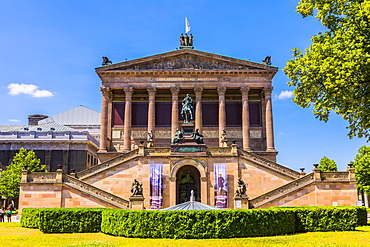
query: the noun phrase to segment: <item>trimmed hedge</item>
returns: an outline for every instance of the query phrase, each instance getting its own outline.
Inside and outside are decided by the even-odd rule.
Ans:
[[[107,210],[104,208],[41,208],[40,211],[40,219],[39,228],[42,232],[47,233],[85,233],[100,232],[101,227],[102,215],[102,211]]]
[[[276,207],[271,210],[289,210],[295,213],[296,222],[296,232],[304,232],[327,231],[353,231],[357,226],[366,225],[367,221],[366,208],[364,207],[353,207],[329,206],[327,207]]]
[[[288,210],[211,210],[167,211],[140,211],[119,209],[121,210],[107,210],[103,211],[102,232],[108,234],[116,236],[150,238],[171,238],[194,239],[225,238],[234,238],[247,237],[266,236],[290,234],[295,232],[295,216],[293,212]]]
[[[22,210],[22,214],[20,224],[22,227],[31,228],[39,228],[40,218],[40,208],[25,208],[23,209]]]

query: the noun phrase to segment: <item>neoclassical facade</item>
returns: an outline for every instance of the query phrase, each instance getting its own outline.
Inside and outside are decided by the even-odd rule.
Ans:
[[[139,209],[160,209],[169,207],[189,200],[193,192],[196,201],[220,208],[267,208],[273,206],[355,206],[357,201],[356,181],[353,168],[338,172],[324,172],[316,168],[307,172],[299,172],[277,163],[274,141],[272,99],[272,80],[277,71],[276,67],[270,66],[268,62],[256,63],[195,50],[190,47],[180,47],[180,50],[113,64],[106,58],[103,66],[95,69],[102,82],[102,101],[100,137],[98,156],[99,164],[75,173],[60,169],[50,173],[30,173],[23,171],[21,185],[20,208],[45,206],[54,207],[105,207]],[[134,194],[141,191],[139,196]]]
[[[99,155],[103,161],[123,152],[128,152],[138,147],[140,141],[146,141],[148,131],[153,131],[153,147],[168,147],[178,128],[182,129],[184,120],[180,113],[181,109],[181,102],[188,93],[194,101],[194,110],[192,124],[204,137],[204,141],[208,147],[222,146],[221,133],[225,130],[230,145],[233,140],[237,143],[239,147],[266,157],[275,162],[277,153],[274,146],[274,138],[271,95],[272,89],[272,79],[277,71],[277,67],[232,58],[199,51],[191,49],[180,49],[180,50],[97,68],[96,71],[102,82],[101,134]]]

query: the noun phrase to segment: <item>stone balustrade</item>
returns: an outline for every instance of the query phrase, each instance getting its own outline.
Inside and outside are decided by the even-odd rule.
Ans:
[[[261,195],[250,200],[250,204],[251,206],[256,208],[277,198],[287,194],[293,191],[303,187],[309,184],[314,182],[314,175],[315,174],[311,173],[298,179],[286,184],[268,192]]]
[[[128,208],[129,204],[129,201],[110,193],[93,186],[80,180],[65,174],[63,176],[63,181],[65,184],[78,190],[100,199],[116,206],[120,208]]]

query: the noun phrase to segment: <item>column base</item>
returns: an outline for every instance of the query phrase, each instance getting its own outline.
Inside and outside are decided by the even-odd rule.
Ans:
[[[103,152],[107,152],[107,150],[106,149],[100,149],[98,150],[99,154],[101,152],[105,153]]]

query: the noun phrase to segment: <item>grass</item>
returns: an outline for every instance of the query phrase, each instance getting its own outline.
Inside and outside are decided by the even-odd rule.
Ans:
[[[356,231],[348,232],[315,232],[282,236],[233,239],[190,240],[154,239],[138,239],[115,237],[99,233],[58,234],[44,234],[37,229],[22,228],[19,223],[0,223],[0,242],[3,246],[12,247],[32,247],[92,247],[99,246],[110,247],[133,246],[147,247],[160,246],[172,246],[185,247],[189,246],[193,247],[204,246],[214,247],[251,246],[263,247],[274,246],[280,247],[301,246],[357,246],[370,246],[370,226],[358,227]]]

